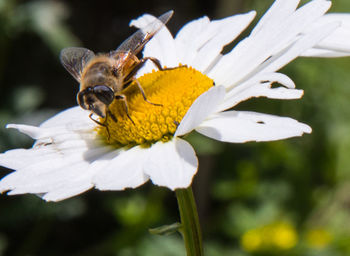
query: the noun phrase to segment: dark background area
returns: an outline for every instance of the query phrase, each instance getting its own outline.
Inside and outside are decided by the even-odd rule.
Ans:
[[[267,143],[228,144],[213,141],[194,134],[190,139],[199,155],[200,168],[194,182],[194,189],[197,199],[207,255],[350,255],[350,186],[349,182],[350,124],[350,58],[332,59],[310,59],[302,58],[287,66],[283,71],[295,81],[298,87],[305,90],[304,99],[295,101],[284,101],[257,99],[240,104],[237,108],[292,117],[313,126],[313,133],[299,138]],[[84,46],[96,52],[106,52],[115,48],[136,30],[128,26],[130,20],[147,12],[158,16],[171,9],[176,12],[167,25],[174,35],[187,22],[205,15],[215,19],[255,9],[260,17],[273,1],[269,0],[212,1],[188,0],[138,1],[76,1],[28,1],[0,0],[0,151],[21,147],[29,148],[33,141],[15,131],[4,129],[6,123],[38,124],[59,111],[76,105],[76,97],[79,87],[75,80],[64,70],[58,59],[59,51],[66,46]],[[181,255],[185,253],[180,235],[156,236],[148,233],[147,229],[179,221],[175,193],[148,183],[140,188],[121,192],[102,192],[94,190],[74,198],[57,203],[47,203],[32,195],[12,196],[0,195],[0,255],[18,256],[25,255],[122,255]],[[331,11],[350,12],[349,0],[335,0]],[[0,176],[6,175],[11,170],[2,169]]]

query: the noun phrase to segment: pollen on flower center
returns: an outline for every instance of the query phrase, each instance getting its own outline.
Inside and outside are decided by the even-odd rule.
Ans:
[[[197,97],[214,85],[213,80],[195,69],[185,66],[181,66],[176,68],[148,73],[137,79],[141,85],[149,102],[145,101],[135,81],[121,93],[126,96],[128,107],[128,111],[130,118],[126,115],[125,105],[122,100],[116,100],[109,106],[109,110],[114,117],[108,116],[100,121],[104,125],[98,127],[98,132],[106,138],[107,143],[121,146],[132,145],[150,144],[161,140],[166,141],[172,137],[185,114]]]

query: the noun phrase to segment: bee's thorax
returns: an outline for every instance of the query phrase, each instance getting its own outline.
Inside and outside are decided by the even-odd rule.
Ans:
[[[80,89],[84,89],[89,87],[93,87],[97,85],[105,85],[113,89],[114,90],[118,90],[118,80],[116,76],[114,75],[113,71],[113,67],[109,62],[105,62],[99,61],[100,62],[95,62],[90,65],[86,69],[82,76],[81,84],[82,88]]]

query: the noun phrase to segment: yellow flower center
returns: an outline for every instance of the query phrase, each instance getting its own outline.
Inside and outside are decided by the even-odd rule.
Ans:
[[[195,69],[185,66],[181,66],[176,68],[159,71],[146,74],[137,79],[144,91],[147,98],[147,102],[144,98],[135,81],[121,92],[125,96],[128,107],[128,116],[126,110],[124,100],[116,100],[108,107],[111,115],[99,121],[104,125],[97,128],[99,134],[106,138],[107,143],[119,146],[147,145],[159,141],[167,141],[171,139],[182,119],[196,98],[213,86],[214,81]]]

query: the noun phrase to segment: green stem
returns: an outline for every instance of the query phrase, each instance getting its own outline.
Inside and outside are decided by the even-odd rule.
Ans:
[[[203,256],[202,238],[201,233],[199,221],[198,214],[196,207],[196,205],[191,187],[184,189],[177,189],[176,194],[181,220],[181,229],[187,253],[187,256]]]

